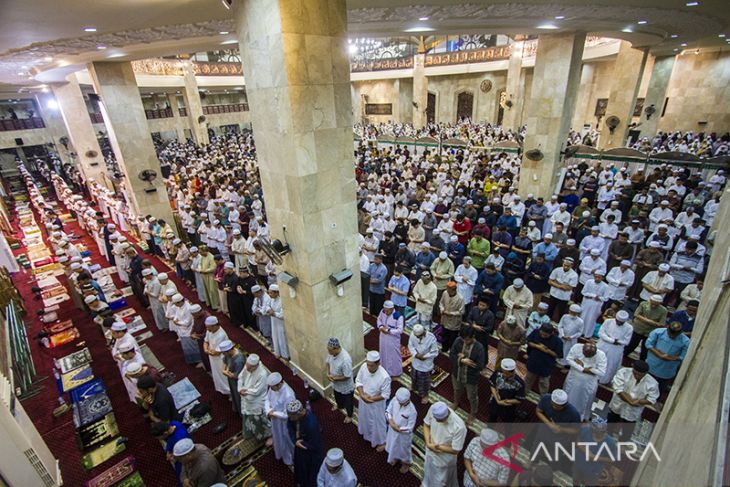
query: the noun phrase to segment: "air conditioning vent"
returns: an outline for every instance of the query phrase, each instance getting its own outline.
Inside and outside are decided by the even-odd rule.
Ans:
[[[33,448],[24,451],[24,453],[38,474],[40,478],[43,482],[44,486],[49,487],[53,487],[55,484],[52,478],[38,457]]]

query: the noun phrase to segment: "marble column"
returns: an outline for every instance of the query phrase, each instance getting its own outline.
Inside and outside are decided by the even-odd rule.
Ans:
[[[70,157],[71,147],[67,149],[60,143],[60,139],[67,135],[66,127],[57,102],[53,94],[49,91],[35,94],[35,100],[44,123],[47,133],[50,137],[54,146],[54,150],[58,155],[61,161],[70,164],[75,165],[75,161]]]
[[[562,166],[560,153],[565,145],[574,111],[581,71],[581,63],[586,33],[552,34],[539,36],[533,79],[526,120],[527,130],[523,143],[523,152],[538,148],[545,156],[541,161],[532,161],[523,155],[518,189],[523,198],[528,194],[548,198],[553,194]]]
[[[641,81],[642,74],[648,57],[648,49],[640,50],[632,48],[630,43],[626,41],[621,41],[620,49],[614,64],[612,87],[609,96],[606,114],[601,123],[598,146],[602,149],[607,149],[624,146],[628,132],[628,126],[631,122]],[[611,116],[617,116],[621,121],[612,134],[605,122]]]
[[[187,114],[192,134],[194,139],[197,144],[209,144],[209,139],[207,127],[208,122],[198,122],[199,118],[203,115],[202,105],[199,93],[197,82],[191,61],[187,60],[183,62],[184,81],[185,83],[184,92],[184,97],[187,109]]]
[[[590,106],[590,102],[593,91],[594,65],[590,63],[584,63],[582,66],[578,94],[571,126],[572,130],[581,132],[584,122],[593,118],[594,108]]]
[[[655,58],[644,103],[644,108],[654,105],[655,112],[651,117],[647,119],[647,115],[642,111],[641,118],[640,132],[641,137],[647,137],[651,140],[656,134],[667,92],[668,87],[676,59],[676,56],[665,56]]]
[[[186,138],[185,129],[188,124],[188,117],[180,117],[180,107],[178,101],[177,95],[174,93],[169,93],[168,96],[170,107],[173,113],[175,124],[176,135],[179,142],[184,143],[186,142]]]
[[[51,89],[56,101],[68,134],[70,142],[76,155],[78,168],[85,180],[93,179],[111,189],[113,187],[108,177],[106,165],[96,134],[91,121],[86,103],[75,75],[67,77],[67,83],[51,85]]]
[[[172,228],[176,229],[170,203],[145,114],[132,66],[130,62],[93,62],[88,67],[96,93],[101,97],[100,105],[110,143],[120,168],[126,179],[127,196],[132,209],[138,215],[152,215],[169,223]],[[147,169],[154,171],[157,175],[154,181],[149,183],[140,179],[138,174]]]
[[[416,105],[413,105],[413,125],[417,130],[426,125],[427,121],[426,112],[428,100],[428,80],[425,74],[425,53],[419,53],[414,56],[413,65],[413,101]]]
[[[512,106],[504,111],[503,122],[503,128],[517,130],[519,127],[521,110],[524,94],[524,85],[521,84],[524,80],[521,75],[522,67],[522,61],[524,45],[524,41],[516,41],[512,43],[507,75],[506,88],[507,100],[511,100]]]
[[[346,31],[347,19],[345,0],[248,0],[237,3],[236,16],[241,55],[246,71],[247,92],[267,213],[272,239],[286,240],[292,248],[277,269],[296,276],[300,282],[293,288],[281,283],[281,293],[292,365],[316,388],[322,390],[328,385],[324,363],[328,338],[337,336],[356,364],[364,358],[360,288],[355,183],[352,158],[352,113]],[[340,294],[329,275],[350,271],[353,277],[343,283]]]

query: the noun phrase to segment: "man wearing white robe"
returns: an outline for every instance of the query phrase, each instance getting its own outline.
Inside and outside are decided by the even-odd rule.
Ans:
[[[567,365],[567,361],[565,357],[567,357],[571,348],[577,343],[579,337],[583,334],[584,328],[584,322],[580,315],[582,310],[580,305],[575,304],[571,304],[569,308],[569,313],[562,316],[558,324],[558,335],[561,339],[563,343],[563,358],[558,359],[558,363],[562,365]]]
[[[251,353],[246,359],[245,365],[239,375],[237,387],[241,403],[241,411],[243,418],[243,439],[255,438],[260,441],[271,436],[270,424],[265,413],[265,403],[268,390],[267,386],[268,370],[260,361],[260,356]],[[233,400],[237,400],[234,395]]]
[[[591,249],[589,255],[581,259],[581,262],[579,268],[580,272],[579,279],[580,284],[585,285],[588,280],[590,280],[593,275],[594,271],[599,270],[605,274],[606,270],[606,262],[601,257],[601,252],[596,249]]]
[[[606,354],[607,360],[606,371],[599,379],[599,383],[604,384],[609,384],[622,364],[624,348],[630,341],[633,331],[633,327],[628,323],[629,317],[628,311],[620,310],[616,315],[616,319],[606,319],[599,330],[599,335],[598,350],[602,350]]]
[[[344,454],[342,450],[338,448],[333,448],[328,451],[317,475],[317,487],[356,487],[358,484],[357,477],[349,463],[344,458]]]
[[[135,402],[137,393],[136,381],[134,381],[126,376],[131,366],[133,369],[136,365],[143,366],[145,362],[143,357],[140,351],[134,348],[134,343],[129,342],[119,348],[119,352],[121,356],[122,360],[120,364],[120,371],[122,375],[124,384],[129,396],[131,402]]]
[[[242,268],[247,267],[248,261],[245,254],[246,246],[246,241],[241,235],[240,229],[234,229],[232,232],[233,238],[231,242],[231,251],[234,255],[236,270],[240,270]]]
[[[603,305],[609,298],[609,288],[604,279],[605,272],[596,269],[593,274],[593,278],[586,282],[581,292],[583,299],[581,303],[582,310],[581,314],[584,324],[584,328],[583,335],[587,338],[593,337],[596,323],[600,315]]]
[[[252,305],[252,312],[256,319],[258,330],[267,340],[271,340],[271,315],[268,313],[271,307],[270,304],[270,297],[266,290],[257,284],[257,285],[252,286],[251,290],[254,295],[254,301]]]
[[[385,418],[386,402],[390,397],[391,387],[391,379],[389,374],[380,364],[380,354],[376,351],[368,351],[365,362],[360,368],[355,381],[355,386],[359,396],[358,409],[359,418],[358,433],[375,448],[380,452],[385,449],[386,435],[386,422]]]
[[[111,326],[112,337],[114,340],[111,350],[112,355],[118,366],[121,372],[123,360],[122,356],[121,349],[127,349],[131,345],[136,352],[139,352],[140,348],[136,340],[132,334],[127,331],[127,327],[125,323],[121,321],[115,321]]]
[[[524,327],[530,311],[533,305],[533,292],[525,286],[523,279],[517,278],[512,284],[506,288],[502,296],[502,300],[506,308],[506,316],[513,315],[516,319],[518,324],[522,327]]]
[[[285,328],[284,315],[279,292],[279,288],[277,284],[272,284],[269,288],[268,293],[270,298],[266,312],[271,321],[271,331],[274,355],[278,358],[281,357],[288,360],[289,356],[288,346]]]
[[[454,279],[457,284],[457,291],[463,299],[465,304],[467,307],[471,304],[473,296],[475,284],[478,277],[478,271],[471,264],[471,256],[464,256],[462,264],[458,266],[454,274]]]
[[[581,420],[585,421],[590,419],[592,407],[598,385],[598,380],[606,371],[607,360],[606,355],[602,350],[598,350],[595,343],[591,341],[583,344],[575,344],[568,353],[567,362],[571,369],[566,378],[563,388],[568,395],[568,402],[575,407],[581,415]]]
[[[417,416],[417,412],[411,400],[409,390],[401,386],[396,392],[395,399],[390,402],[386,410],[386,417],[388,424],[388,428],[386,440],[386,450],[388,454],[387,460],[390,465],[394,465],[397,461],[401,462],[400,473],[408,473],[412,460],[412,438]]]
[[[458,487],[457,456],[463,448],[467,432],[465,422],[460,418],[442,402],[437,402],[429,410],[424,420],[424,438],[426,445],[426,451],[422,487]]]
[[[627,290],[633,285],[635,278],[634,272],[631,268],[631,261],[627,260],[621,260],[620,265],[611,269],[606,276],[606,282],[609,287],[610,297],[609,299],[618,303],[622,303],[626,298]]]
[[[265,401],[264,410],[271,423],[273,446],[276,459],[283,461],[284,464],[289,466],[293,464],[293,456],[294,446],[289,436],[287,426],[288,416],[286,410],[286,405],[296,399],[294,392],[289,385],[284,382],[280,373],[274,372],[268,376],[267,380],[268,390]]]
[[[209,357],[212,375],[216,391],[226,395],[231,393],[227,378],[222,371],[224,366],[222,353],[217,351],[221,342],[228,339],[227,333],[219,324],[217,317],[210,316],[205,319],[206,332],[204,340],[204,351]],[[236,396],[232,400],[238,400]]]
[[[599,249],[599,255],[602,255],[604,250],[607,246],[605,239],[599,235],[600,230],[598,226],[593,226],[591,229],[591,235],[584,237],[579,246],[580,252],[580,258],[581,260],[591,253],[591,249]]]

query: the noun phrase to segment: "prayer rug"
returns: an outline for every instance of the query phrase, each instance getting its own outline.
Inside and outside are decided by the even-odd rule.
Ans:
[[[41,298],[45,300],[49,300],[49,299],[68,293],[65,287],[59,284],[60,285],[53,286],[42,290],[41,294]]]
[[[362,332],[363,330],[363,335],[367,335],[370,332],[374,330],[374,327],[369,323],[365,321],[363,321],[363,327]]]
[[[91,363],[92,359],[88,348],[84,348],[80,350],[63,357],[58,360],[59,365],[62,373],[66,373],[70,371],[88,364]]]
[[[62,388],[65,393],[95,378],[91,367],[87,365],[87,366],[61,375],[62,383]],[[78,337],[78,331],[76,331],[77,335]]]
[[[70,320],[66,320],[46,327],[47,332],[50,334],[56,334],[73,328],[73,322]]]
[[[49,348],[54,348],[71,342],[75,340],[81,336],[79,332],[75,327],[66,330],[59,333],[54,334],[49,337]]]
[[[90,480],[85,482],[84,487],[110,487],[134,472],[135,460],[133,456],[128,456],[123,460],[103,472]]]
[[[93,395],[80,401],[73,403],[74,417],[74,422],[78,428],[88,425],[105,417],[113,411],[111,401],[105,392]]]
[[[67,294],[62,294],[47,299],[43,299],[43,304],[45,308],[55,305],[57,305],[70,299],[70,296]]]
[[[145,363],[154,367],[160,372],[164,371],[165,369],[164,365],[160,362],[149,347],[149,346],[145,344],[140,346],[140,352],[144,359]]]
[[[119,431],[114,413],[112,411],[99,420],[81,427],[77,431],[77,436],[80,447],[80,449],[85,451],[91,448],[101,444],[119,435]]]
[[[123,320],[128,317],[135,315],[136,311],[132,308],[128,308],[118,312],[114,314],[115,317],[121,320]]]
[[[78,402],[86,399],[94,395],[104,393],[106,389],[101,378],[96,378],[70,391],[69,395],[72,402]]]
[[[139,344],[140,343],[145,340],[152,337],[153,335],[154,334],[150,331],[147,331],[143,333],[135,337],[135,338]]]
[[[201,395],[197,389],[187,377],[168,387],[168,390],[173,398],[177,410],[180,411],[187,406],[201,397]]]
[[[135,471],[132,475],[126,478],[120,482],[114,485],[114,487],[145,487],[145,484],[143,480],[139,471]]]
[[[100,465],[118,454],[126,450],[126,446],[124,442],[120,442],[118,437],[82,456],[82,465],[86,470],[90,470],[95,467]]]
[[[255,437],[247,439],[242,438],[228,448],[223,455],[221,461],[223,465],[228,466],[236,465],[249,457],[263,447],[264,443],[255,439]]]
[[[449,373],[437,365],[434,365],[434,368],[431,373],[431,389],[438,387],[442,382],[448,378]],[[411,383],[411,357],[407,357],[409,358],[403,361],[403,369],[404,373],[399,377],[400,381],[410,387]]]
[[[252,466],[240,469],[236,469],[226,476],[227,485],[231,487],[262,487],[266,485],[260,476],[257,470]]]
[[[141,316],[137,315],[136,318],[127,324],[127,328],[130,333],[135,333],[139,331],[147,328],[145,323]]]

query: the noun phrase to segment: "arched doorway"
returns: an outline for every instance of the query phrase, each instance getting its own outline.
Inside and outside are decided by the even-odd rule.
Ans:
[[[469,118],[470,120],[473,116],[473,107],[474,97],[473,93],[464,91],[458,94],[457,97],[457,110],[456,115],[457,121],[464,118]]]
[[[435,123],[436,98],[436,94],[429,92],[427,96],[426,119],[426,123]]]

